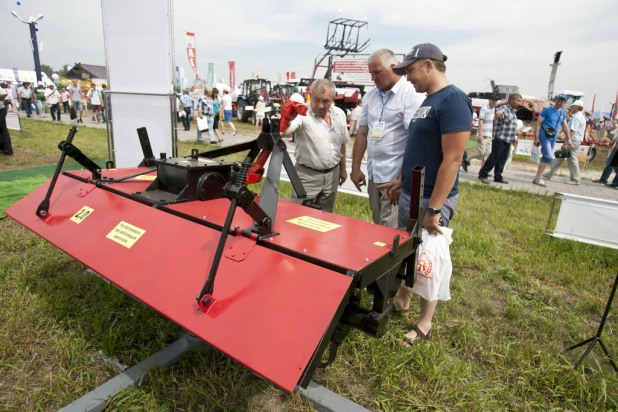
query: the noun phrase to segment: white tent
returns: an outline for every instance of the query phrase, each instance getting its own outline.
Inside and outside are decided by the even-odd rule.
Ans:
[[[23,70],[17,69],[17,79],[15,76],[15,70],[11,69],[0,68],[0,80],[9,81],[29,82],[36,83],[36,75],[35,71]],[[43,82],[46,86],[54,83],[53,81],[47,77],[46,73],[41,73]]]

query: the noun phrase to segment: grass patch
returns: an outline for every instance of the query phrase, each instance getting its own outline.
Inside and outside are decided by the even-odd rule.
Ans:
[[[385,336],[378,340],[353,330],[333,365],[315,375],[316,381],[372,410],[389,411],[422,410],[618,410],[618,378],[596,347],[579,372],[572,367],[583,351],[563,352],[566,347],[595,334],[618,264],[616,251],[548,237],[543,232],[553,199],[549,197],[462,183],[459,207],[452,223],[454,241],[451,252],[453,261],[452,300],[437,307],[433,341],[404,351],[395,340],[410,329],[419,311],[415,305],[409,317],[392,316]],[[0,411],[56,410],[118,373],[104,358],[114,356],[123,364],[132,365],[174,341],[179,336],[179,328],[98,278],[83,274],[83,266],[8,218],[0,222]],[[271,411],[312,410],[307,404],[296,396],[287,396],[216,351],[204,348],[182,358],[172,369],[152,372],[150,381],[138,390],[122,392],[111,400],[106,410],[117,411],[148,410]],[[339,193],[334,212],[369,221],[370,217],[367,199]],[[615,317],[610,316],[603,339],[611,353],[618,357]],[[282,198],[290,195],[290,184],[281,183]]]

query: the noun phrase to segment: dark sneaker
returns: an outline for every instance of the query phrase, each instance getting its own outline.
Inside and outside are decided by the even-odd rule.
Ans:
[[[485,184],[489,185],[490,183],[488,179],[480,176],[479,175],[478,180],[479,180],[484,184]]]
[[[494,180],[494,183],[508,184],[509,182],[503,179],[504,180]]]
[[[467,161],[463,161],[461,165],[464,171],[467,172],[468,172],[468,167],[470,164],[471,163]]]
[[[599,179],[595,180],[592,180],[593,183],[602,184],[607,184],[607,182],[603,180]]]

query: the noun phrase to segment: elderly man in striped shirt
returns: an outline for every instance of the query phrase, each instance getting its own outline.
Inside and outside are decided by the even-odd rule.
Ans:
[[[412,118],[424,100],[424,94],[417,93],[412,85],[405,78],[394,73],[392,68],[399,63],[392,51],[387,49],[379,49],[368,58],[368,68],[376,87],[364,95],[358,130],[353,149],[351,179],[360,192],[363,185],[367,185],[366,178],[360,168],[364,153],[368,148],[367,167],[369,181],[367,188],[374,223],[397,228],[398,216],[398,207],[392,203],[384,188],[378,188],[379,185],[395,181],[400,173],[408,135],[408,127]]]
[[[478,179],[485,184],[489,184],[488,175],[495,166],[494,183],[508,184],[509,182],[503,179],[502,174],[509,156],[510,151],[510,147],[516,139],[517,125],[517,120],[516,111],[523,103],[521,95],[517,94],[509,95],[508,104],[497,109],[495,115],[493,129],[492,151],[489,157],[479,172]]]

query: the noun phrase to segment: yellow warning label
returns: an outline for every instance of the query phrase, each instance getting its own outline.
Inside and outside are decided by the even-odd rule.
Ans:
[[[386,246],[386,243],[381,242],[377,241],[377,242],[372,243],[377,246],[383,247]]]
[[[131,248],[140,238],[146,231],[123,221],[121,221],[106,237],[111,240],[115,242],[128,248]]]
[[[95,210],[87,206],[84,206],[83,208],[79,210],[76,214],[72,216],[70,220],[78,224],[82,222],[87,217]]]
[[[304,227],[321,232],[327,232],[331,230],[335,229],[341,226],[341,225],[336,224],[318,219],[307,216],[303,216],[286,221],[289,223],[295,224]]]
[[[138,176],[134,179],[139,180],[153,181],[155,180],[157,176],[153,175],[142,175]]]

